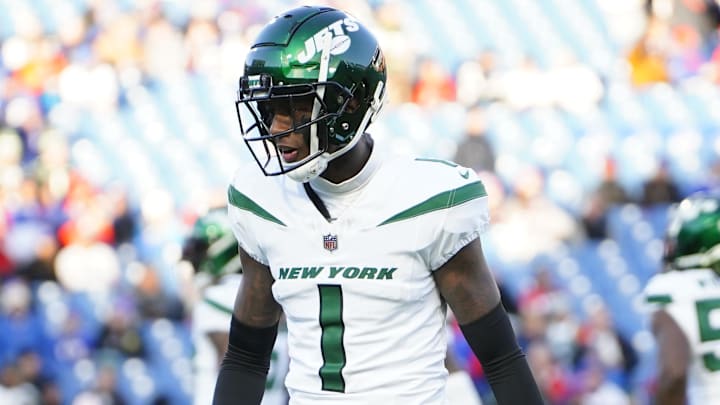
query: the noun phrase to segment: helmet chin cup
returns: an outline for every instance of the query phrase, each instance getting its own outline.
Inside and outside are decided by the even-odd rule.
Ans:
[[[329,154],[325,153],[316,158],[284,174],[296,182],[305,183],[313,179],[318,177],[327,167],[329,160]]]

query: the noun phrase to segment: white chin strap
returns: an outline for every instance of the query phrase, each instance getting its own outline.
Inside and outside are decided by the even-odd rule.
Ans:
[[[329,161],[328,154],[324,153],[311,161],[291,171],[286,173],[286,176],[295,181],[303,183],[307,182],[319,176],[327,167]]]

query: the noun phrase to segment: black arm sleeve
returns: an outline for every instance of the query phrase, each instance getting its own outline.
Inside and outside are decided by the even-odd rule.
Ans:
[[[262,399],[272,351],[277,333],[278,324],[265,328],[255,328],[242,324],[233,315],[231,323],[228,348],[221,364],[214,393],[213,405],[259,405]]]
[[[480,362],[497,401],[498,405],[512,405],[516,404],[531,405],[540,405],[544,403],[534,378],[529,367],[524,354],[518,344],[507,314],[502,305],[499,304],[487,314],[476,320],[460,327],[469,345]]]

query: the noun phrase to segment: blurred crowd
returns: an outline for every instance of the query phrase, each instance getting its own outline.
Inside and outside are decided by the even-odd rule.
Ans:
[[[120,172],[113,181],[98,182],[94,173],[78,170],[74,160],[83,155],[85,144],[78,134],[61,130],[89,113],[98,116],[125,108],[127,93],[138,87],[150,89],[159,78],[203,75],[216,78],[232,88],[240,74],[248,40],[276,9],[286,9],[290,1],[136,1],[90,0],[52,3],[57,22],[51,33],[27,2],[9,2],[3,13],[15,23],[0,39],[0,331],[0,403],[86,404],[131,403],[114,366],[128,359],[152,362],[141,327],[162,318],[187,327],[191,298],[182,286],[191,275],[178,271],[170,282],[149,258],[157,254],[178,259],[179,249],[154,242],[157,234],[172,233],[180,240],[201,211],[185,202],[172,201],[160,206],[128,191]],[[548,106],[582,112],[601,102],[607,89],[607,76],[563,51],[553,55],[551,66],[542,66],[528,54],[509,60],[500,49],[487,49],[450,67],[404,36],[409,21],[402,20],[404,1],[327,1],[371,23],[385,47],[390,71],[390,113],[407,102],[430,110],[446,102],[463,107],[468,121],[453,160],[479,171],[489,192],[494,226],[488,237],[500,258],[526,262],[563,244],[608,238],[607,213],[616,204],[662,205],[678,201],[687,191],[662,162],[640,191],[629,190],[616,178],[618,161],[607,155],[601,181],[583,195],[582,210],[568,210],[544,193],[546,178],[541,169],[528,164],[510,183],[497,175],[495,147],[487,136],[486,109],[498,102],[516,111]],[[513,313],[523,345],[549,404],[631,404],[650,394],[653,386],[636,386],[631,378],[638,358],[632,343],[614,327],[612,315],[600,301],[589,305],[583,319],[570,311],[564,286],[551,283],[544,268],[538,268],[526,290],[505,294],[506,306]],[[633,23],[645,28],[617,59],[618,71],[639,90],[659,82],[675,86],[690,79],[720,85],[720,46],[716,3],[698,0],[682,2],[707,24],[672,23],[661,1],[647,2],[642,17]],[[489,395],[480,367],[457,338],[456,349],[484,395]],[[160,390],[146,398],[153,403],[174,402]],[[720,179],[720,165],[708,170],[707,187]]]
[[[638,355],[629,339],[618,332],[613,322],[613,317],[601,300],[594,300],[588,303],[585,318],[578,317],[571,308],[569,292],[555,281],[547,268],[540,265],[534,269],[532,284],[515,296],[507,293],[500,283],[504,296],[503,303],[520,333],[519,338],[542,393],[548,404],[623,404],[640,403],[639,398],[646,397],[650,387],[635,386],[631,375],[638,362]],[[473,356],[468,356],[469,349],[465,343],[459,328],[456,324],[454,348],[459,358],[466,359],[465,367],[470,372],[485,403],[494,403],[489,387],[483,378],[482,367]]]

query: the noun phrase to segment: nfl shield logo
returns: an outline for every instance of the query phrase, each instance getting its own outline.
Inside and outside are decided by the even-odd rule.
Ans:
[[[324,248],[329,251],[333,251],[337,249],[338,245],[337,235],[328,234],[323,236],[323,240]]]

